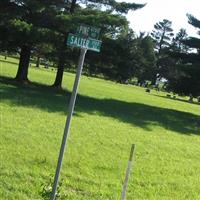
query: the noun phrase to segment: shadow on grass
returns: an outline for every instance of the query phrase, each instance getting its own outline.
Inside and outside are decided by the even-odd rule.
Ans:
[[[16,62],[9,61],[6,59],[7,60],[2,60],[1,58],[0,62],[7,63],[15,65],[19,63]]]
[[[158,95],[156,94],[151,94],[154,96],[160,97],[166,99],[168,99],[174,101],[180,101],[186,103],[200,105],[200,103],[196,102],[192,101],[194,102],[189,102],[189,101],[185,99],[181,99],[177,97],[176,98],[172,98],[165,96]]]
[[[169,109],[152,106],[139,103],[135,103],[125,102],[119,100],[111,99],[99,99],[82,95],[78,95],[76,104],[75,113],[78,116],[80,116],[82,112],[85,113],[109,117],[117,119],[122,122],[131,124],[132,125],[140,127],[146,130],[152,130],[150,125],[160,126],[173,131],[184,134],[195,134],[200,135],[200,116],[190,113],[179,111],[173,109]],[[1,100],[9,100],[11,104],[19,106],[36,107],[47,111],[48,112],[63,112],[63,114],[67,114],[67,108],[69,101],[70,97],[70,93],[66,91],[58,91],[54,89],[44,85],[36,84],[24,85],[20,85],[10,79],[1,77],[0,82],[8,85],[9,86],[2,85],[2,89]]]

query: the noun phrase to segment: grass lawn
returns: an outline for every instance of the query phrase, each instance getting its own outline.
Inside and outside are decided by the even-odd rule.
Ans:
[[[136,144],[136,149],[133,168],[130,179],[127,196],[127,200],[200,200],[200,106],[181,101],[165,98],[165,93],[153,91],[149,94],[143,88],[118,84],[100,79],[82,76],[74,115],[71,126],[70,136],[61,174],[62,184],[60,188],[61,199],[74,200],[115,200],[120,199],[121,191],[130,149],[132,143]],[[65,73],[63,83],[65,91],[59,92],[47,86],[53,83],[55,76],[55,71],[50,69],[38,69],[31,67],[29,73],[29,79],[37,84],[26,85],[22,86],[14,83],[9,79],[16,75],[18,59],[10,58],[5,61],[0,55],[0,87],[1,91],[0,112],[0,199],[7,200],[28,200],[45,199],[42,191],[44,186],[50,184],[49,178],[54,175],[67,112],[67,108],[74,79],[74,74]]]

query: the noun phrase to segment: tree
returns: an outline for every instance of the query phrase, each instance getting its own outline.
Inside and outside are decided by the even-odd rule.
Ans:
[[[32,50],[35,50],[40,43],[48,43],[52,40],[55,45],[56,54],[58,58],[58,71],[54,85],[60,87],[61,85],[64,67],[66,52],[71,52],[71,50],[66,50],[66,39],[67,33],[80,23],[88,23],[93,25],[100,22],[104,31],[107,27],[110,34],[115,28],[120,29],[124,26],[119,23],[125,20],[119,17],[122,13],[127,13],[130,9],[134,10],[142,7],[145,5],[130,3],[119,3],[113,0],[111,1],[100,1],[92,0],[88,1],[70,0],[52,0],[48,1],[28,0],[2,0],[0,3],[0,28],[1,32],[0,41],[1,49],[6,49],[13,48],[20,49],[20,59],[18,71],[16,77],[17,80],[22,81],[28,81],[28,70],[30,57]],[[85,3],[86,8],[80,7]]]
[[[173,29],[171,28],[172,24],[172,22],[166,19],[164,19],[164,20],[155,24],[154,27],[155,30],[152,31],[151,35],[154,40],[156,45],[155,48],[159,56],[166,48],[169,48],[171,39],[173,35]]]
[[[65,62],[66,60],[67,51],[66,47],[67,37],[67,33],[69,33],[70,27],[73,23],[71,19],[72,18],[67,15],[71,15],[75,12],[76,6],[77,8],[80,7],[76,4],[77,2],[77,0],[73,0],[71,1],[67,1],[66,4],[67,4],[66,8],[63,8],[62,6],[62,12],[58,15],[56,17],[56,24],[55,28],[57,29],[58,34],[57,39],[57,43],[54,42],[55,46],[57,51],[55,55],[55,57],[57,53],[58,60],[57,71],[55,80],[53,86],[59,88],[61,88],[63,75]]]
[[[159,22],[154,25],[154,29],[151,34],[152,37],[155,42],[155,46],[157,62],[156,63],[156,68],[154,72],[154,76],[152,80],[152,85],[155,85],[156,81],[157,78],[160,77],[160,73],[163,72],[167,71],[164,69],[163,62],[167,63],[165,61],[165,57],[167,57],[167,56],[166,52],[168,51],[170,47],[170,43],[172,39],[173,33],[173,29],[171,28],[172,24],[172,22],[166,19],[162,20],[164,21]]]
[[[171,50],[172,48],[174,52],[175,51],[182,53],[187,53],[189,49],[189,47],[182,42],[187,39],[188,35],[186,31],[186,29],[181,28],[178,33],[177,32],[175,39],[174,37],[172,41]]]
[[[87,65],[92,72],[95,73],[103,74],[105,78],[116,81],[122,83],[130,83],[134,76],[138,78],[139,82],[143,82],[146,80],[150,80],[152,75],[152,70],[155,66],[155,61],[154,44],[150,36],[142,34],[137,38],[135,34],[130,28],[127,33],[121,32],[116,38],[110,37],[105,37],[103,40],[103,46],[99,56],[91,52],[88,55],[86,61]]]
[[[178,57],[175,57],[175,53],[179,53],[177,54],[183,53],[187,53],[189,49],[188,46],[184,45],[183,42],[188,36],[185,29],[181,28],[180,30],[172,40],[172,42],[169,47],[164,58],[161,58],[162,67],[160,71],[160,74],[164,76],[165,79],[170,80],[178,76],[177,71],[177,64],[181,62],[180,61]]]
[[[187,47],[193,50],[193,51],[188,52],[178,51],[180,52],[174,51],[170,55],[177,59],[176,60],[176,74],[175,76],[170,78],[169,81],[169,88],[178,93],[181,93],[187,95],[199,96],[200,94],[200,78],[199,80],[200,74],[200,38],[190,37],[183,40],[182,41],[182,45],[184,45],[189,46]],[[199,29],[197,33],[199,36],[200,34],[200,20],[191,15],[188,15],[188,19],[190,24],[195,27]]]
[[[41,59],[50,60],[49,57],[50,52],[54,51],[53,50],[53,46],[51,44],[47,43],[44,43],[40,42],[42,43],[38,44],[33,48],[32,53],[33,56],[36,57],[36,67],[39,67],[40,65],[40,63]]]
[[[45,41],[51,37],[52,20],[58,11],[56,8],[58,7],[58,4],[64,3],[64,0],[54,0],[46,1],[28,0],[2,0],[0,3],[0,10],[1,16],[0,25],[0,29],[3,30],[3,36],[1,37],[1,41],[6,41],[7,48],[11,47],[20,48],[20,58],[19,65],[16,77],[16,80],[21,81],[28,81],[28,70],[31,52],[35,45]]]
[[[156,65],[156,58],[154,50],[155,45],[152,39],[149,35],[145,35],[144,33],[141,33],[139,37],[136,40],[137,44],[135,54],[136,52],[136,56],[134,56],[137,64],[136,70],[136,74],[135,75],[138,79],[138,83],[141,84],[145,82],[145,80],[152,80],[153,78]]]
[[[133,31],[129,30],[130,31],[126,34],[122,34],[118,36],[120,37],[114,39],[110,38],[107,38],[107,39],[104,46],[102,50],[101,56],[103,68],[102,71],[103,74],[110,79],[114,80],[121,83],[125,83],[129,81],[133,76],[135,73],[135,65],[132,63],[135,61],[132,49],[135,43],[134,39],[135,35]]]
[[[120,16],[122,13],[126,13],[130,10],[134,10],[145,6],[141,4],[127,3],[124,2],[120,3],[113,0],[111,1],[87,0],[89,1],[79,1],[73,0],[75,1],[71,1],[71,5],[69,10],[66,9],[62,14],[62,17],[60,23],[62,23],[62,18],[69,18],[69,15],[71,15],[71,27],[63,27],[67,31],[60,31],[60,36],[64,42],[62,42],[62,46],[59,50],[58,69],[55,81],[53,86],[61,88],[63,74],[64,68],[64,58],[68,57],[66,53],[68,52],[66,46],[66,36],[70,29],[73,30],[73,24],[77,25],[80,23],[96,26],[100,27],[102,29],[101,33],[107,35],[112,33],[114,37],[126,24],[125,17]],[[86,8],[83,8],[79,5],[82,5],[85,3]]]

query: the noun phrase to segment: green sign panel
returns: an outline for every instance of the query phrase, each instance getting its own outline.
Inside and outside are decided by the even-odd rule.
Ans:
[[[83,48],[85,48],[89,50],[100,52],[101,43],[102,43],[101,41],[90,38],[85,38],[78,35],[75,35],[70,33],[68,36],[67,41],[67,45],[72,46]]]
[[[100,31],[100,28],[93,27],[85,25],[80,25],[77,30],[76,34],[80,36],[93,38],[94,39],[98,39]]]

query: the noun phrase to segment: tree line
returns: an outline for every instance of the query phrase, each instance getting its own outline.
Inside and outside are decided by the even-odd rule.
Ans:
[[[84,1],[78,0],[2,0],[0,3],[0,50],[14,53],[18,52],[20,56],[18,70],[15,79],[21,82],[28,82],[28,71],[31,56],[36,58],[36,66],[39,66],[41,58],[47,60],[57,66],[57,72],[53,86],[61,89],[64,69],[71,69],[76,64],[79,51],[78,49],[66,46],[66,42],[68,33],[74,33],[78,25],[85,24],[101,28],[101,39],[103,43],[100,53],[88,52],[85,62],[85,73],[92,75],[98,75],[108,79],[123,83],[131,83],[136,79],[138,85],[147,84],[156,85],[158,80],[166,79],[166,89],[175,92],[186,95],[191,94],[195,96],[200,96],[200,38],[188,36],[185,29],[181,29],[178,34],[174,35],[172,28],[172,22],[166,19],[155,24],[154,29],[151,34],[141,33],[138,35],[131,29],[125,15],[130,10],[142,9],[145,5],[133,3],[117,2],[114,0],[88,0]],[[190,24],[199,30],[197,34],[200,34],[200,21],[191,15],[188,15],[188,20]]]

